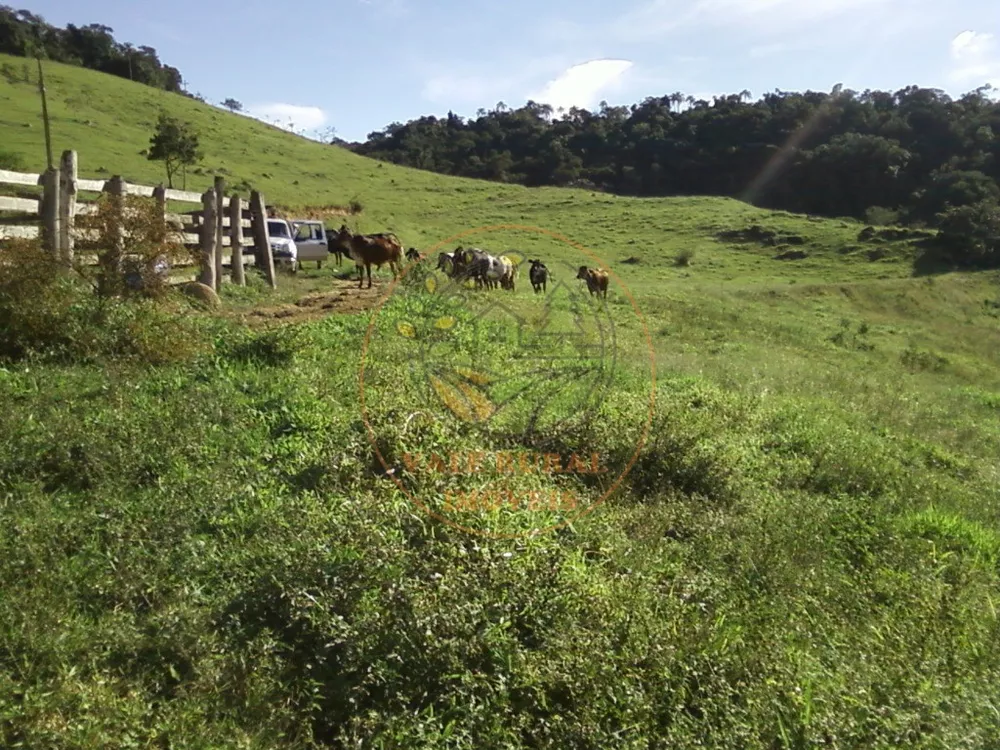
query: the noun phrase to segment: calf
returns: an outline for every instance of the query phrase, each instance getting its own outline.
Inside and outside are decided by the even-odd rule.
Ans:
[[[421,259],[421,255],[416,248],[411,247],[407,250],[405,255],[408,260],[413,261],[417,261]]]
[[[597,294],[606,298],[609,280],[609,276],[607,272],[599,269],[591,269],[585,266],[580,266],[578,273],[576,278],[585,280],[591,295]]]
[[[538,259],[528,260],[531,265],[529,272],[529,277],[535,293],[545,292],[548,278],[549,278],[549,272],[546,266]]]

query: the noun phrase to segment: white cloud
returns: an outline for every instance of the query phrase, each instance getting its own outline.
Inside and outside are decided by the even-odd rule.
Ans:
[[[950,45],[950,51],[953,64],[950,77],[955,84],[964,85],[970,84],[979,85],[989,83],[995,86],[1000,86],[1000,52],[993,34],[968,30],[960,33],[953,38]]]
[[[571,67],[556,78],[548,82],[541,91],[526,97],[539,103],[551,105],[555,109],[563,108],[568,110],[572,107],[593,108],[600,100],[602,92],[614,89],[622,77],[633,65],[632,61],[616,59],[600,59],[585,62]]]
[[[257,105],[248,108],[248,113],[253,117],[270,123],[285,129],[293,129],[297,131],[308,131],[315,130],[327,123],[327,116],[321,108],[313,106],[303,106],[277,102]]]
[[[950,46],[952,59],[960,61],[970,58],[978,58],[988,54],[992,51],[994,44],[994,38],[993,34],[968,30],[962,32],[953,38]]]

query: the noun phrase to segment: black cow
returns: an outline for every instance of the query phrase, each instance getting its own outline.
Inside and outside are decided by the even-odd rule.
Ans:
[[[544,292],[546,289],[546,284],[549,277],[549,272],[546,266],[539,260],[528,260],[531,265],[529,276],[531,282],[535,293]]]

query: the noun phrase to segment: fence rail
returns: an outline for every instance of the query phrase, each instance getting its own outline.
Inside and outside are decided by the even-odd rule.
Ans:
[[[83,201],[78,193],[130,195],[157,200],[161,208],[164,220],[187,248],[200,250],[199,281],[218,290],[223,277],[222,248],[231,248],[230,274],[233,282],[244,285],[243,248],[253,248],[256,264],[264,273],[273,289],[276,281],[267,223],[267,211],[263,196],[254,190],[249,201],[240,199],[238,195],[226,196],[224,178],[216,176],[213,186],[202,193],[129,183],[117,175],[106,181],[79,178],[76,151],[65,151],[59,167],[37,174],[0,170],[0,185],[42,186],[42,196],[35,198],[0,195],[0,211],[38,217],[37,222],[30,224],[4,224],[0,218],[0,239],[32,239],[41,237],[45,247],[67,265],[73,265],[76,239],[91,240],[96,238],[94,231],[76,225],[76,217],[93,214],[98,208],[96,200]],[[202,205],[201,209],[182,212],[168,212],[168,202]]]

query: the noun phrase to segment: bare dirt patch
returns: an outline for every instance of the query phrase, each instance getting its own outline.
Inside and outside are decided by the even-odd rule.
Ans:
[[[323,220],[335,217],[347,217],[357,213],[347,206],[328,205],[324,206],[299,207],[273,206],[269,208],[276,217],[288,220],[298,219],[307,220]]]
[[[367,280],[360,290],[357,285],[357,280],[332,279],[330,290],[311,293],[292,303],[260,308],[240,314],[248,324],[264,326],[279,324],[301,323],[320,319],[332,314],[353,314],[365,311],[374,307],[384,294],[389,280],[373,280],[372,289],[367,288]]]

